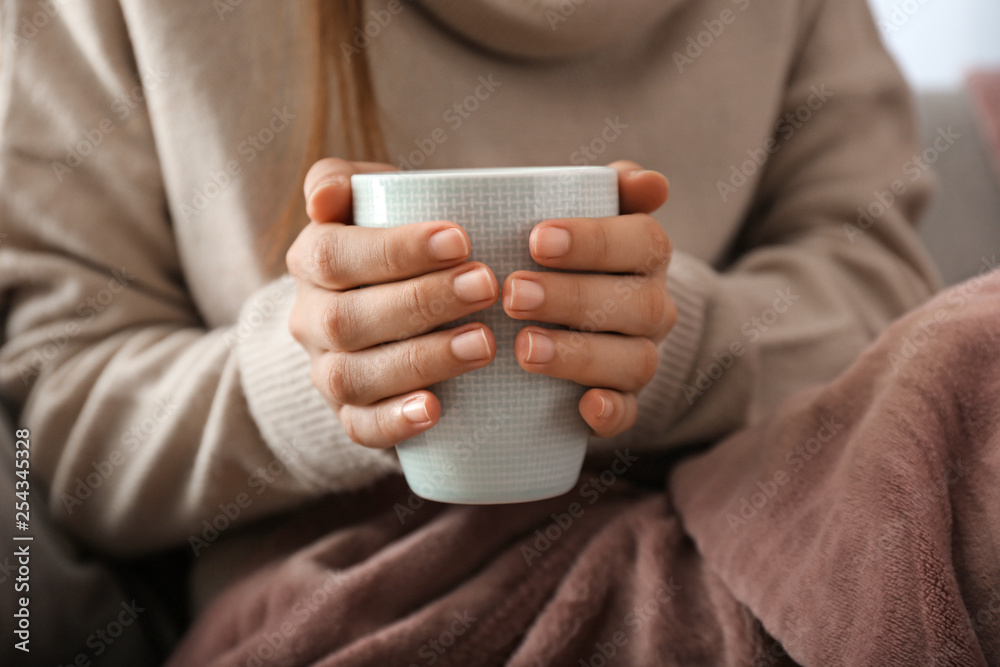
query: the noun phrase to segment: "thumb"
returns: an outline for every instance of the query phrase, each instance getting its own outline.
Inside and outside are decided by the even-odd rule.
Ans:
[[[397,171],[396,167],[385,163],[365,162],[352,162],[337,158],[325,158],[314,163],[307,173],[304,183],[304,193],[306,200],[306,211],[310,219],[317,222],[350,222],[352,215],[352,201],[350,179],[353,174]]]

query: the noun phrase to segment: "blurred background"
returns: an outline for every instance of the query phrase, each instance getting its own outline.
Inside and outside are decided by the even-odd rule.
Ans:
[[[921,234],[937,260],[946,283],[954,283],[995,267],[1000,259],[1000,0],[869,0],[885,42],[914,88],[919,109],[926,157],[934,157],[933,167],[938,176],[939,192],[921,225]],[[939,131],[950,128],[961,137],[942,154],[932,149]]]
[[[869,0],[886,42],[912,83],[920,89],[953,89],[962,85],[965,73],[970,67],[1000,68],[1000,3],[996,0]]]

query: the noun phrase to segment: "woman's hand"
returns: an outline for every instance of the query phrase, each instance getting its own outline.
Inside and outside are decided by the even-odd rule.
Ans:
[[[677,312],[666,286],[666,274],[671,252],[670,239],[650,213],[660,207],[668,196],[668,181],[659,173],[644,170],[636,163],[621,161],[609,165],[619,171],[620,216],[599,219],[587,218],[545,220],[534,227],[529,242],[532,258],[542,266],[585,273],[516,271],[508,276],[503,287],[503,308],[510,317],[564,325],[576,331],[526,327],[518,333],[514,348],[520,366],[527,371],[567,379],[591,387],[579,402],[580,413],[598,436],[611,437],[633,426],[638,413],[636,393],[653,378],[658,362],[658,345],[676,321]]]
[[[364,446],[383,448],[392,446],[433,426],[441,414],[437,397],[422,388],[490,364],[497,350],[492,332],[482,323],[470,323],[453,329],[431,332],[435,327],[493,305],[500,294],[493,271],[480,262],[466,262],[470,252],[469,236],[456,223],[438,221],[424,222],[386,229],[361,228],[351,225],[352,202],[350,176],[355,173],[393,170],[392,165],[324,159],[312,166],[305,180],[307,211],[311,221],[290,248],[285,259],[298,288],[289,323],[291,333],[310,355],[312,382],[333,407],[351,439]]]

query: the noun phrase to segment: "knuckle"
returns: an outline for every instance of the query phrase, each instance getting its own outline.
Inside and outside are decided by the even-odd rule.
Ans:
[[[308,261],[309,265],[307,269],[309,273],[317,278],[322,284],[330,284],[334,282],[337,251],[337,234],[329,234],[315,242],[312,246]]]
[[[410,281],[410,285],[408,297],[411,314],[410,321],[422,328],[432,324],[434,320],[434,306],[433,301],[427,291],[426,281],[420,280]]]
[[[360,393],[357,379],[351,370],[347,354],[343,353],[334,353],[329,356],[326,377],[326,383],[329,393],[336,402],[345,405],[354,405],[359,403]]]
[[[332,295],[326,302],[322,317],[322,327],[326,341],[332,350],[343,350],[349,341],[351,328],[349,321],[349,309],[344,307],[343,298],[339,295]]]
[[[667,313],[667,298],[664,290],[648,279],[641,293],[641,306],[644,321],[652,326],[643,327],[653,333],[657,333],[662,329]]]
[[[394,440],[393,434],[395,429],[391,415],[391,410],[384,407],[380,407],[374,411],[373,418],[375,428],[382,440],[389,441]]]
[[[411,343],[405,345],[402,352],[399,363],[401,372],[405,375],[420,378],[424,378],[426,374],[425,371],[428,367],[428,361],[427,356],[423,348],[414,341],[409,342]]]
[[[599,222],[595,225],[594,242],[594,261],[601,265],[611,258],[612,248],[612,241],[610,234],[609,226]]]
[[[386,233],[378,234],[376,242],[373,245],[374,260],[381,263],[388,270],[391,275],[401,275],[403,267],[399,257],[398,258],[396,245],[393,241],[393,235],[390,231]]]

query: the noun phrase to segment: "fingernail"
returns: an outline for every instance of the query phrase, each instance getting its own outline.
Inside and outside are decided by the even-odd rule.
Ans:
[[[341,174],[337,174],[321,181],[313,186],[307,197],[307,201],[311,199],[317,192],[326,187],[343,187],[349,183],[347,177]]]
[[[428,244],[431,255],[436,259],[442,261],[455,259],[466,256],[469,251],[469,247],[465,237],[460,230],[454,228],[450,228],[434,233],[429,239]]]
[[[459,335],[452,339],[451,344],[452,351],[456,358],[462,361],[479,361],[490,357],[490,349],[488,340],[483,329],[478,328]]]
[[[614,407],[611,401],[610,401],[603,396],[599,396],[601,402],[601,406],[596,418],[604,420],[610,418],[614,411]]]
[[[405,401],[402,407],[402,412],[405,418],[410,422],[416,424],[422,424],[431,421],[426,405],[426,397],[422,395],[409,398]]]
[[[563,256],[568,252],[570,244],[570,235],[567,230],[557,227],[548,226],[535,229],[532,237],[533,241],[533,251],[536,256],[548,258],[555,258]]]
[[[541,285],[534,281],[522,279],[514,279],[511,283],[511,292],[509,302],[509,306],[511,310],[521,311],[532,310],[536,308],[542,304],[544,300],[544,290]]]
[[[460,274],[454,280],[454,291],[460,300],[471,303],[494,297],[493,282],[488,271],[484,266],[477,269]]]
[[[547,335],[536,332],[527,332],[528,348],[525,358],[525,362],[540,364],[547,363],[553,359],[555,355],[555,346],[551,338]]]

